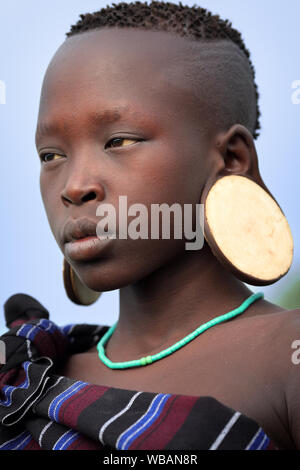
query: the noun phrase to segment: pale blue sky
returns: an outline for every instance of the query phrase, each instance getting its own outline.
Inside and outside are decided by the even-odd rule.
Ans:
[[[1,134],[0,145],[2,170],[0,207],[2,216],[1,232],[2,260],[2,272],[0,290],[0,333],[4,332],[3,304],[11,294],[22,292],[36,297],[50,312],[50,318],[60,325],[74,322],[79,323],[113,324],[118,318],[118,291],[106,292],[92,307],[79,307],[69,301],[64,291],[62,281],[62,255],[51,233],[41,199],[39,187],[39,175],[40,165],[34,142],[34,138],[41,86],[46,67],[57,49],[65,39],[65,34],[79,18],[79,14],[95,11],[112,3],[92,0],[53,0],[49,2],[11,0],[0,5],[1,28],[0,33],[0,79],[6,84],[6,104],[0,104],[0,124]],[[262,131],[256,145],[263,179],[285,212],[294,236],[295,246],[295,258],[292,268],[286,277],[274,285],[262,288],[251,287],[253,291],[263,290],[267,299],[272,301],[299,270],[300,259],[299,189],[300,105],[291,104],[292,82],[300,79],[299,34],[300,0],[289,0],[284,3],[278,0],[204,0],[200,2],[181,2],[191,6],[196,3],[231,21],[234,27],[240,30],[248,48],[256,71],[256,80],[259,87]]]

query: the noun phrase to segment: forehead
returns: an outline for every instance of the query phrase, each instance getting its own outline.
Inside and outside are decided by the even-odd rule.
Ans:
[[[158,31],[146,31],[127,28],[123,29],[114,27],[82,33],[69,38],[63,43],[53,57],[47,69],[43,83],[40,103],[39,118],[49,114],[72,110],[72,114],[83,107],[92,107],[96,104],[104,107],[106,103],[113,102],[126,106],[128,102],[135,102],[137,106],[158,111],[164,107],[181,109],[191,105],[194,101],[194,96],[189,82],[186,78],[184,63],[192,52],[191,41],[171,33]]]

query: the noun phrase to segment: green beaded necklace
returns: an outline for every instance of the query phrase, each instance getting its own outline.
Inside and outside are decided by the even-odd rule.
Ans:
[[[220,316],[216,317],[201,325],[195,330],[181,340],[177,342],[172,346],[152,356],[143,357],[137,360],[121,362],[111,362],[106,356],[104,347],[108,340],[112,335],[117,325],[117,323],[111,327],[103,336],[100,340],[97,345],[98,354],[101,361],[108,367],[112,369],[122,369],[134,367],[146,366],[167,356],[186,345],[199,335],[211,327],[226,321],[239,315],[245,311],[253,302],[260,298],[264,298],[264,294],[262,291],[257,293],[253,294],[248,298],[237,308]]]

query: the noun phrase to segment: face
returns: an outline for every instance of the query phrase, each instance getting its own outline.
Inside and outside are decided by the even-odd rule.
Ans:
[[[103,249],[96,251],[94,257],[76,256],[66,249],[64,229],[69,222],[84,218],[99,222],[96,212],[98,206],[107,202],[119,210],[119,196],[126,196],[128,207],[135,203],[144,204],[151,214],[151,204],[197,204],[212,166],[208,136],[202,132],[201,121],[205,120],[205,110],[197,103],[179,62],[188,52],[188,40],[168,33],[114,28],[107,28],[68,38],[57,51],[47,69],[42,88],[36,135],[36,148],[41,159],[40,189],[48,220],[53,234],[64,256],[85,284],[91,288],[100,291],[116,289],[139,281],[184,253],[186,240],[170,239],[113,239],[103,242]]]

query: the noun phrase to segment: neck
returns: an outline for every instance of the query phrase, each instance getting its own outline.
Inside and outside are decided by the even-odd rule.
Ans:
[[[174,343],[193,331],[202,324],[237,307],[248,297],[253,293],[244,284],[229,273],[217,260],[206,243],[202,250],[196,252],[186,251],[170,263],[138,282],[120,289],[120,310],[118,324],[107,346],[107,353],[112,361],[125,361],[156,353]]]

